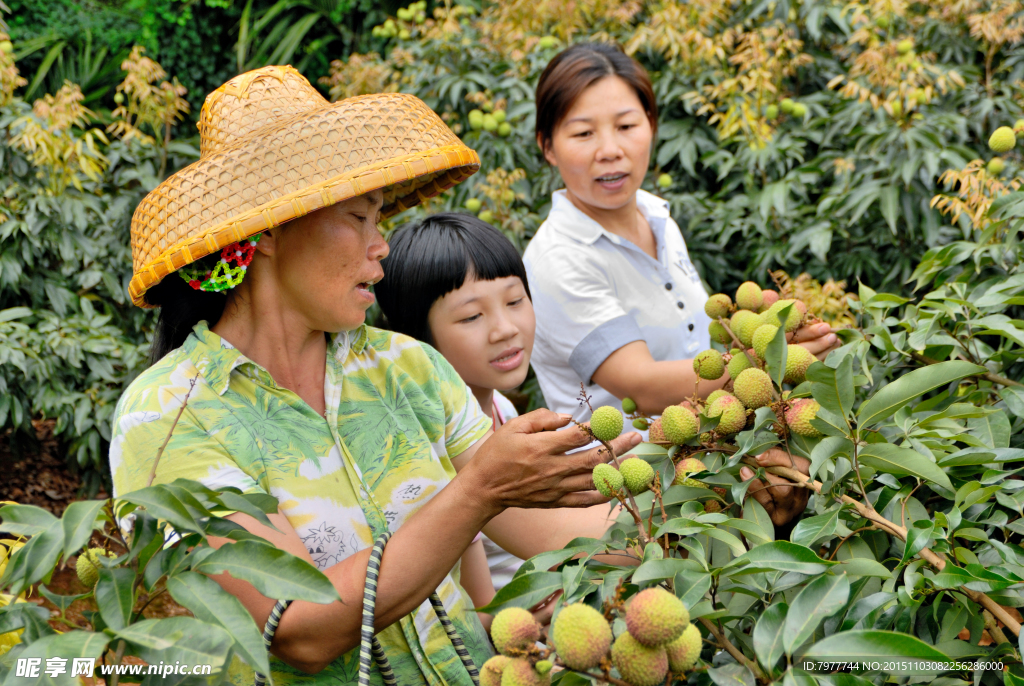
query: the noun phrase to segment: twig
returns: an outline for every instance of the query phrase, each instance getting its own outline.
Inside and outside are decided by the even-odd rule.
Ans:
[[[995,619],[989,611],[983,610],[983,616],[986,627],[991,637],[998,643],[1010,643],[1000,628],[999,628]]]
[[[118,644],[112,665],[115,666],[120,665],[126,648],[126,644],[125,640],[121,639]],[[120,674],[117,670],[112,670],[111,680],[108,686],[117,686]]]
[[[190,387],[168,432],[162,444],[157,453],[145,487],[151,486],[155,478],[157,468],[163,453],[184,410],[189,399],[190,395],[196,384],[198,379],[198,375],[190,380]]]
[[[718,642],[720,647],[726,650],[732,657],[752,671],[757,679],[763,681],[767,680],[767,678],[756,663],[751,660],[732,644],[729,640],[718,628],[714,623],[703,617],[698,620],[708,629]]]

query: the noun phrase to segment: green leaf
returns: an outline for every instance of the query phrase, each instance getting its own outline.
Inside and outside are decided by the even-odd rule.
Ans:
[[[824,408],[841,418],[851,416],[854,399],[854,393],[852,369],[853,356],[848,355],[840,361],[838,366],[834,369],[820,362],[815,362],[810,365],[806,374],[807,380],[811,382],[811,393],[815,400]]]
[[[896,226],[900,189],[898,185],[892,184],[882,188],[880,192],[880,210],[894,236],[897,230]]]
[[[672,578],[677,574],[689,568],[693,565],[686,560],[676,558],[656,559],[645,562],[638,567],[631,578],[634,584],[641,585],[653,581],[657,581]]]
[[[248,515],[254,518],[263,525],[275,530],[277,529],[270,520],[263,508],[258,506],[252,502],[251,497],[231,492],[223,492],[216,495],[217,501],[234,512],[240,512]],[[274,508],[272,513],[276,513],[278,509],[277,501],[271,497],[274,502]]]
[[[592,555],[606,548],[606,543],[591,539],[588,543],[577,545],[570,545],[563,549],[545,552],[530,558],[523,566],[525,571],[533,570],[540,571],[546,571],[557,565],[559,565],[573,557],[580,554]]]
[[[183,534],[187,532],[204,533],[202,525],[194,518],[186,505],[171,491],[161,485],[157,485],[130,492],[121,497],[121,501],[145,507],[150,514],[168,522],[178,533]]]
[[[915,522],[913,526],[909,527],[902,560],[904,564],[929,544],[934,533],[934,523],[929,520],[920,520],[919,522]],[[919,523],[924,523],[928,526],[918,526]]]
[[[785,374],[788,352],[785,327],[780,326],[765,352],[765,361],[767,372],[777,387],[782,387]],[[791,303],[780,310],[778,314],[779,321],[785,322],[790,311],[795,305]]]
[[[68,557],[77,553],[89,540],[94,530],[102,527],[102,521],[99,517],[107,501],[97,500],[90,501],[77,501],[70,504],[65,511],[61,518],[64,535],[64,556]]]
[[[44,637],[30,644],[17,657],[22,658],[41,658],[39,677],[31,681],[32,685],[55,686],[80,686],[79,676],[72,677],[72,658],[98,658],[102,656],[111,638],[103,633],[76,630],[60,634],[55,634]],[[67,659],[65,673],[50,677],[46,672],[47,660],[54,658]],[[12,671],[5,684],[19,684],[28,682],[23,678],[17,678]]]
[[[62,551],[64,540],[63,530],[60,521],[54,518],[50,527],[40,533],[33,535],[23,547],[17,551],[9,561],[3,575],[0,579],[0,588],[9,585],[9,594],[18,595],[29,587],[50,574],[56,565]]]
[[[857,557],[842,561],[836,569],[841,571],[849,576],[867,576],[887,579],[892,577],[892,572],[886,567],[877,561],[867,558]]]
[[[25,632],[21,635],[21,642],[26,644],[31,643],[45,636],[55,633],[48,623],[51,613],[45,608],[30,602],[19,602],[0,607],[0,634],[21,629]]]
[[[969,375],[982,373],[986,371],[983,367],[965,361],[947,361],[914,370],[882,388],[862,404],[858,412],[858,422],[861,427],[869,427],[891,416],[902,407],[924,394],[937,388],[951,384]]]
[[[99,570],[98,580],[95,590],[96,601],[100,614],[107,626],[114,630],[124,629],[130,622],[134,603],[133,586],[135,575],[131,568],[103,568]]]
[[[803,658],[831,661],[851,661],[907,659],[916,658],[927,660],[944,661],[948,659],[945,654],[915,637],[900,632],[877,630],[852,630],[835,634],[816,643],[803,654]]]
[[[789,656],[812,636],[822,621],[842,608],[849,598],[850,588],[849,580],[844,573],[836,575],[822,575],[807,584],[794,599],[787,614],[784,637],[786,652]]]
[[[88,596],[89,593],[76,594],[70,595],[60,595],[52,592],[43,584],[38,587],[39,593],[56,606],[61,612],[65,612],[75,601]]]
[[[939,458],[938,462],[941,467],[968,466],[986,464],[996,462],[1013,462],[1024,460],[1024,449],[1014,448],[1001,448],[969,447]]]
[[[31,536],[50,528],[58,519],[49,512],[36,506],[16,504],[3,506],[0,510],[0,532],[7,532],[19,536]]]
[[[747,552],[746,548],[736,536],[720,528],[709,528],[703,532],[703,534],[720,541],[726,544],[734,555],[739,556]]]
[[[788,605],[784,602],[779,602],[767,608],[758,619],[753,631],[753,645],[755,653],[762,666],[769,670],[773,670],[784,651],[784,632]]]
[[[562,589],[562,576],[559,572],[537,571],[518,575],[513,578],[511,582],[498,591],[492,600],[484,608],[477,608],[478,611],[493,614],[507,607],[517,607],[530,608],[553,593]]]
[[[928,458],[914,450],[895,446],[885,443],[863,445],[859,450],[858,457],[860,463],[874,468],[883,472],[898,475],[910,475],[935,483],[951,491],[954,490],[948,476],[934,463]]]
[[[838,524],[839,508],[830,512],[800,520],[790,535],[790,540],[794,543],[810,547],[815,541],[824,538],[830,538],[835,532]]]
[[[196,665],[211,665],[213,674],[219,674],[225,667],[234,642],[228,632],[219,626],[188,617],[175,617],[163,619],[146,619],[115,632],[116,637],[123,639],[130,644],[132,654],[151,664],[162,662],[172,664],[179,661],[183,664]]]
[[[756,681],[753,675],[747,667],[734,663],[715,668],[711,668],[706,672],[716,686],[756,686]]]
[[[209,577],[193,572],[184,572],[167,580],[167,589],[176,602],[190,610],[196,618],[209,624],[219,625],[229,633],[234,641],[236,650],[247,663],[262,674],[269,674],[270,669],[267,650],[264,645],[261,633],[249,613],[237,598],[226,591]]]
[[[228,572],[234,577],[249,582],[262,594],[270,598],[300,600],[317,603],[330,603],[340,599],[332,583],[318,570],[308,562],[270,545],[247,541],[225,544],[195,566],[192,571],[213,575]]]
[[[735,570],[730,572],[730,576],[743,575],[753,573],[774,571],[793,572],[810,575],[821,574],[836,563],[823,560],[808,548],[788,541],[775,541],[754,548],[730,562],[725,568]]]
[[[33,311],[29,308],[25,307],[12,307],[0,311],[0,323],[2,323],[33,315]]]
[[[743,504],[743,519],[749,521],[756,525],[762,532],[764,540],[759,542],[769,542],[774,541],[775,530],[774,525],[769,515],[763,506],[753,498],[749,498]]]

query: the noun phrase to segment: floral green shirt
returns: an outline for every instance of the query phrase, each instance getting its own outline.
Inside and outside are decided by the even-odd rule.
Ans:
[[[335,335],[329,346],[325,379],[326,419],[292,392],[277,385],[268,373],[200,322],[184,343],[138,377],[122,395],[115,414],[110,453],[115,495],[145,487],[154,458],[195,378],[196,384],[158,465],[154,484],[187,477],[211,488],[236,487],[245,492],[265,492],[275,497],[321,571],[367,547],[385,530],[394,531],[456,475],[451,460],[488,432],[491,425],[454,369],[434,349],[411,338],[365,326]],[[427,600],[413,613],[377,634],[401,684],[472,684],[468,674]],[[436,590],[478,666],[491,655],[489,644],[468,597],[458,584],[458,566]],[[274,684],[356,684],[358,649],[353,649],[317,675],[306,674],[271,656]],[[236,657],[230,667],[233,684],[253,684],[253,670]],[[382,683],[375,668],[374,683]]]

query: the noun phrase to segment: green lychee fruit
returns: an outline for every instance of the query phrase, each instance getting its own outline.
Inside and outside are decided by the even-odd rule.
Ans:
[[[816,361],[815,356],[802,346],[794,344],[787,344],[787,360],[784,381],[791,384],[796,385],[801,383],[805,380],[807,368]]]
[[[470,198],[465,201],[465,208],[471,212],[475,213],[479,212],[482,206],[481,200],[477,198]]]
[[[13,43],[9,40],[0,41],[0,52],[7,54],[13,53]]]
[[[797,300],[789,299],[779,300],[766,311],[760,315],[760,322],[767,324],[772,324],[776,326],[782,326],[783,324],[778,316],[780,311],[788,305],[793,305],[786,319],[784,326],[787,333],[791,333],[798,328],[806,311],[806,306],[803,306],[803,312],[801,309],[802,302]]]
[[[1018,119],[1014,124],[1013,128],[1017,137],[1024,136],[1024,119]]]
[[[507,189],[502,192],[501,199],[506,204],[511,204],[515,201],[516,197],[515,193],[512,189]]]
[[[692,622],[685,629],[679,637],[665,646],[671,670],[676,673],[688,672],[694,668],[699,658],[702,646],[702,638],[699,630]]]
[[[654,479],[655,473],[652,466],[643,459],[635,457],[631,457],[622,461],[619,468],[620,473],[622,476],[626,487],[632,494],[637,495],[647,490]]]
[[[722,355],[717,350],[709,349],[700,353],[694,358],[692,363],[694,371],[700,378],[707,380],[716,380],[722,377],[724,373],[724,361]]]
[[[713,320],[728,317],[732,306],[732,302],[727,294],[717,293],[709,297],[704,307],[706,314]]]
[[[762,322],[758,315],[748,310],[738,310],[732,317],[730,321],[730,328],[743,345],[748,347],[751,345],[753,333]]]
[[[666,407],[661,417],[663,430],[667,439],[675,445],[682,445],[697,436],[699,426],[697,419],[692,412],[677,405]]]
[[[486,223],[490,223],[495,219],[492,211],[488,210],[484,210],[477,215],[480,220]]]
[[[498,127],[498,123],[492,114],[486,114],[483,118],[483,129],[488,132],[495,132]]]
[[[781,101],[780,106],[782,111],[787,114],[791,114],[796,103],[790,98],[786,98]]]
[[[603,441],[610,441],[615,439],[622,433],[623,425],[623,415],[619,410],[611,406],[603,406],[596,409],[591,417],[590,426],[592,432],[597,439]]]
[[[411,20],[414,13],[414,11],[406,8],[399,8],[396,12],[397,18],[402,21]]]
[[[124,94],[121,92],[117,92],[114,96],[114,102],[119,105],[123,104],[125,97],[124,99]]]
[[[719,389],[714,391],[708,395],[705,402],[708,407],[718,399],[718,398],[726,396],[731,396],[732,394],[727,391],[723,389]]]
[[[711,321],[708,328],[710,339],[725,346],[730,343],[732,339],[726,327],[717,321]]]
[[[770,289],[766,289],[762,291],[762,304],[759,311],[763,312],[767,310],[779,300],[780,296],[778,292]]]
[[[612,632],[609,623],[599,611],[582,603],[575,603],[567,606],[560,611],[552,626],[551,638],[558,656],[569,668],[577,670],[588,670],[597,666],[608,652],[612,642]]]
[[[771,324],[763,324],[756,329],[752,341],[752,346],[758,359],[765,360],[767,348],[779,330],[779,327]]]
[[[736,292],[736,303],[739,308],[756,311],[761,307],[763,299],[763,292],[759,285],[751,281],[747,281],[740,285]]]
[[[632,422],[633,427],[641,431],[649,429],[650,424],[647,419],[643,418],[636,418]]]
[[[909,39],[899,41],[897,45],[897,50],[899,55],[904,55],[908,53],[913,49],[914,45],[913,41]]]
[[[624,397],[621,404],[622,406],[622,411],[627,414],[634,414],[637,410],[637,406],[634,400],[628,397]]]
[[[415,23],[419,24],[423,24],[426,19],[426,14],[423,12],[417,12],[415,16]]]
[[[500,124],[506,121],[507,117],[505,110],[498,109],[491,113],[497,123]]]
[[[999,176],[1005,169],[1005,161],[1000,157],[995,157],[990,160],[986,166],[987,173],[992,176]]]
[[[522,657],[511,659],[504,669],[502,675],[501,686],[548,686],[550,683],[550,674],[541,674],[537,671],[528,659]]]
[[[632,600],[628,607],[625,620],[628,632],[640,643],[649,647],[665,645],[679,637],[689,622],[689,613],[681,600],[672,593],[657,586],[639,592]]]
[[[479,130],[483,128],[484,122],[484,114],[478,109],[473,109],[468,114],[468,120],[471,128],[475,130]]]
[[[875,25],[879,28],[883,29],[883,30],[888,28],[890,24],[889,20],[885,15],[875,18]]]
[[[553,663],[549,660],[540,660],[536,663],[535,668],[539,674],[543,675],[547,675],[553,668]]]
[[[719,398],[709,406],[706,413],[708,417],[720,417],[717,432],[722,435],[729,435],[737,433],[743,429],[746,423],[746,409],[737,397],[730,395]]]
[[[536,643],[540,637],[540,627],[529,611],[523,608],[512,607],[501,610],[494,618],[491,627],[491,635],[493,643],[498,652],[504,655],[524,650]]]
[[[752,368],[744,371],[734,380],[733,392],[746,408],[754,410],[770,404],[772,400],[772,381],[767,373],[759,369]]]
[[[608,464],[599,464],[594,467],[592,475],[596,490],[606,497],[614,497],[616,492],[621,491],[624,482],[623,477],[616,468]]]
[[[90,589],[94,588],[98,580],[99,571],[103,566],[99,559],[100,557],[115,558],[115,554],[108,552],[101,548],[91,548],[79,555],[76,564],[76,569],[77,575],[82,584]]]
[[[795,103],[792,110],[792,115],[796,118],[803,118],[807,115],[808,111],[807,107],[802,103]]]
[[[498,125],[497,132],[498,136],[504,138],[510,136],[512,132],[512,126],[507,122],[503,122]]]
[[[408,29],[402,28],[399,32],[398,36],[400,40],[408,40],[411,38],[411,34]]]
[[[663,432],[661,419],[658,418],[651,422],[648,433],[649,442],[656,443],[663,443],[668,442],[667,438]]]
[[[540,49],[549,49],[554,47],[557,43],[557,38],[553,36],[544,36],[540,38],[537,44]]]
[[[746,354],[742,349],[732,348],[731,353],[732,357],[727,366],[728,371],[731,379],[736,379],[742,371],[753,366]],[[709,395],[709,403],[712,397]]]
[[[480,682],[481,686],[500,686],[503,671],[511,659],[502,655],[497,655],[492,657],[485,662],[480,670]]]
[[[668,660],[665,648],[661,646],[655,647],[648,647],[643,645],[627,632],[623,632],[615,641],[611,649],[612,661],[624,680],[634,686],[658,686],[663,683],[668,672]]]
[[[673,180],[671,175],[667,173],[662,173],[657,180],[657,184],[660,188],[665,189],[669,188],[672,184]]]
[[[488,100],[481,104],[481,109],[486,113],[490,113],[493,111],[494,107],[492,102]]]
[[[810,438],[816,438],[823,435],[809,422],[815,417],[820,406],[818,402],[809,398],[802,398],[794,401],[791,406],[785,413],[786,422],[792,432],[798,435]]]
[[[991,150],[999,154],[1003,154],[1009,151],[1015,147],[1016,140],[1016,136],[1010,127],[1004,126],[996,129],[991,135],[988,143]]]
[[[766,118],[771,119],[776,119],[779,113],[779,109],[777,105],[772,104],[767,106],[765,110],[765,114]]]

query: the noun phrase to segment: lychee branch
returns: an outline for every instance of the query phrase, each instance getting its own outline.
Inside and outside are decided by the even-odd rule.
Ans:
[[[697,620],[708,629],[718,642],[719,646],[726,651],[738,662],[751,670],[759,681],[766,682],[770,681],[757,664],[741,652],[724,634],[714,623],[703,617]]]

